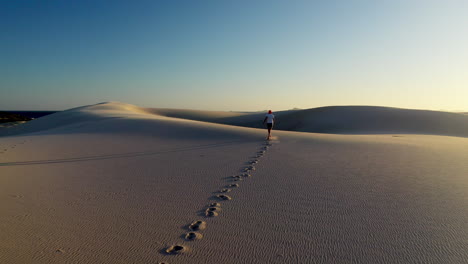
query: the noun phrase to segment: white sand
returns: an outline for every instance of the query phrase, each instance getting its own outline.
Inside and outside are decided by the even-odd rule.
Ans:
[[[467,263],[468,257],[468,139],[459,137],[413,135],[334,135],[292,132],[274,132],[276,139],[246,179],[232,183],[230,176],[239,175],[264,144],[265,131],[154,115],[154,109],[144,109],[120,103],[109,103],[80,108],[44,117],[13,128],[1,129],[0,133],[11,134],[0,138],[0,263],[332,263]],[[183,237],[188,231],[187,225],[196,220],[207,221],[201,240],[185,241]],[[203,211],[210,202],[220,202],[222,209],[217,217],[206,218]],[[236,182],[240,186],[225,194],[233,198],[229,201],[215,200],[218,190]],[[188,250],[180,255],[165,255],[164,250],[174,244],[184,245]],[[190,113],[205,118],[204,113]]]

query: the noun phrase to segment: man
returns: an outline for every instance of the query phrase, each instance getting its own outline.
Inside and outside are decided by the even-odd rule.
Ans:
[[[264,119],[263,124],[267,124],[268,131],[268,135],[267,140],[270,140],[271,136],[271,130],[273,126],[273,124],[275,120],[275,116],[273,115],[271,110],[269,110]]]

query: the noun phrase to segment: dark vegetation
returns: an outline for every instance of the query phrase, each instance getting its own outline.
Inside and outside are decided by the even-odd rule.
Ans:
[[[21,121],[28,121],[32,120],[31,118],[18,114],[11,113],[7,112],[0,111],[0,123],[16,122]]]

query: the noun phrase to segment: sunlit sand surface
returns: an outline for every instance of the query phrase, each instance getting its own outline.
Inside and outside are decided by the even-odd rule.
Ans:
[[[265,142],[266,130],[228,125],[227,118],[218,125],[214,119],[229,117],[234,124],[253,122],[261,123],[263,114],[257,114],[255,121],[251,114],[178,110],[179,117],[171,117],[168,110],[145,109],[126,104],[113,102],[83,107],[50,115],[18,126],[0,129],[0,192],[0,263],[328,263],[467,263],[468,256],[468,138],[439,135],[396,134],[394,130],[384,134],[388,124],[383,124],[378,135],[336,135],[273,130],[273,140]],[[297,114],[282,122],[301,123],[310,117]],[[467,126],[461,121],[452,121],[454,128]]]

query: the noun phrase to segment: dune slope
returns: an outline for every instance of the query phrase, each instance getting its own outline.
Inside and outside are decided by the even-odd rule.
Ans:
[[[279,111],[275,113],[277,120],[275,128],[279,130],[324,133],[349,134],[389,134],[393,133],[408,134],[426,134],[468,137],[468,116],[463,114],[446,112],[370,106],[331,106],[302,110]],[[186,110],[176,109],[146,109],[152,113],[165,116],[234,125],[261,128],[265,113],[244,113]]]
[[[151,114],[145,109],[121,103],[107,103],[74,109],[35,120],[24,126],[16,127],[0,140],[0,263],[324,263],[465,263],[468,257],[468,177],[467,155],[468,139],[460,137],[413,135],[334,135],[277,131],[271,145],[265,151],[264,130],[193,121]],[[185,236],[190,230],[188,225],[198,220],[206,222],[206,228],[198,231],[202,236],[200,240],[186,241]],[[211,203],[219,203],[218,216],[206,217],[205,211]],[[172,255],[165,252],[172,245],[182,245],[184,252]],[[241,176],[247,167],[250,177]],[[253,171],[250,162],[257,159]]]

